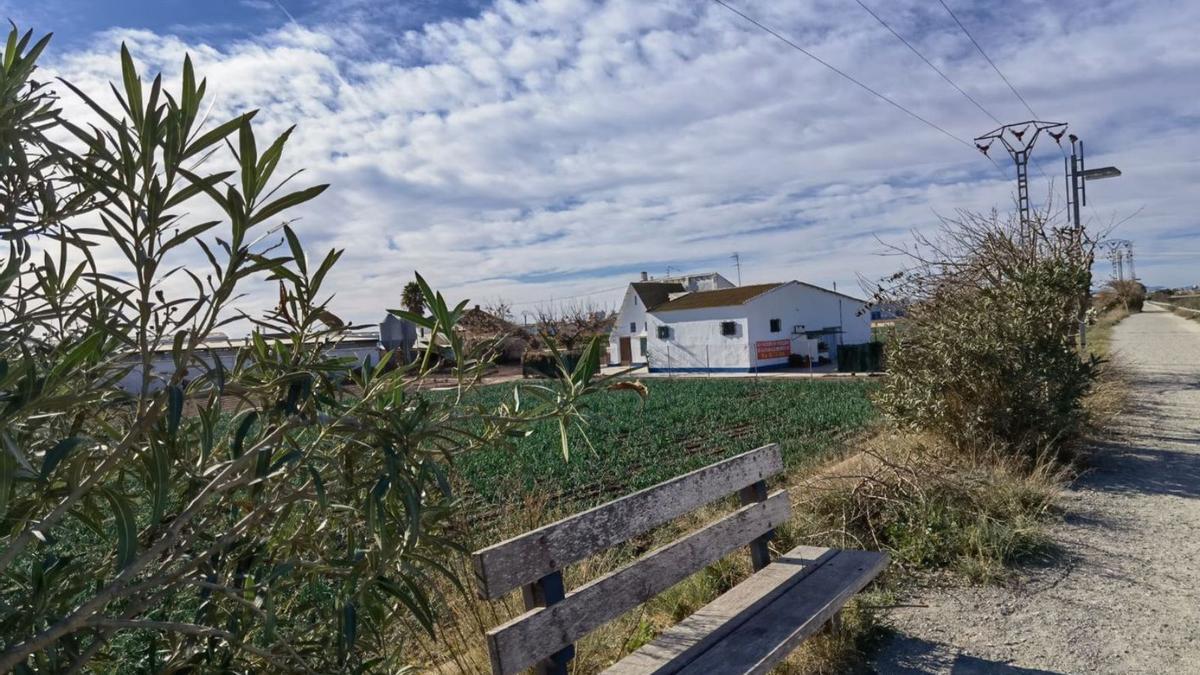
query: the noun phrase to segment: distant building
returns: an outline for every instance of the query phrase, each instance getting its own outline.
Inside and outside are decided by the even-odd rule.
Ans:
[[[336,344],[327,347],[326,356],[353,359],[354,365],[349,368],[358,368],[378,363],[381,356],[379,334],[347,332],[336,338]],[[251,346],[248,338],[232,339],[221,333],[214,333],[196,349],[195,357],[211,369],[219,361],[227,371],[234,367],[239,350]],[[150,364],[150,391],[158,391],[176,371],[171,344],[167,343],[154,350],[154,355]],[[120,381],[118,386],[127,392],[136,393],[142,385],[142,368],[136,356],[131,353],[128,357],[131,368]],[[184,376],[184,382],[202,374],[203,368],[196,363],[189,366],[194,372]],[[269,335],[265,335],[268,341],[273,338]]]
[[[388,314],[379,325],[380,333],[380,345],[384,351],[395,353],[402,360],[398,363],[408,363],[412,361],[414,347],[418,338],[421,334],[421,328],[410,321]]]
[[[718,273],[711,273],[654,279],[650,279],[644,271],[639,281],[631,283],[625,294],[609,335],[609,361],[613,364],[631,364],[646,363],[647,346],[649,337],[647,333],[647,310],[668,303],[672,297],[687,293],[733,288],[733,284]]]
[[[653,372],[720,371],[748,372],[786,366],[793,355],[810,357],[814,362],[823,357],[836,362],[837,346],[871,342],[871,324],[864,300],[799,281],[741,286],[737,288],[722,278],[717,288],[690,290],[681,282],[677,288],[648,287],[637,281],[630,285],[614,335],[619,349],[610,352],[610,363],[646,363]],[[631,303],[633,312],[624,311]]]

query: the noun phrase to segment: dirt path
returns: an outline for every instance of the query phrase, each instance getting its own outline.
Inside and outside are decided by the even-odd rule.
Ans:
[[[1093,468],[1065,493],[1066,518],[1052,533],[1065,551],[1063,563],[1027,573],[1007,588],[972,588],[923,592],[908,601],[917,606],[892,610],[885,620],[897,634],[879,653],[873,665],[879,673],[1200,673],[1200,323],[1183,319],[1152,306],[1115,327],[1114,356],[1132,372],[1132,406],[1119,423],[1120,442],[1100,449]]]

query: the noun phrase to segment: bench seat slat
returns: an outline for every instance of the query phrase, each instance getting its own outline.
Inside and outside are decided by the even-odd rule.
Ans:
[[[493,600],[521,585],[529,583],[557,570],[626,541],[709,503],[782,471],[783,463],[779,445],[772,444],[730,458],[477,551],[472,557],[481,597]]]
[[[676,672],[682,675],[755,675],[767,673],[794,650],[801,642],[815,633],[856,593],[864,587],[887,566],[888,555],[876,552],[845,550],[839,552],[727,635],[723,639]]]
[[[682,667],[730,633],[838,553],[838,550],[820,547],[798,546],[705,606],[662,633],[655,639],[606,669],[603,675],[631,675],[655,672],[669,673]]]
[[[711,524],[654,551],[634,562],[572,591],[559,603],[530,611],[488,632],[487,637],[494,673],[514,673],[569,645],[598,627],[657,595],[737,548],[745,545],[763,533],[787,521],[790,514],[790,502],[786,492],[781,490],[769,496],[766,501],[747,505]]]

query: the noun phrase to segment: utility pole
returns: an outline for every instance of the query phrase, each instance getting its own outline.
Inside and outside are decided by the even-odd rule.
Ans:
[[[992,144],[998,139],[1008,152],[1016,165],[1018,194],[1018,207],[1020,214],[1021,233],[1024,238],[1031,216],[1028,176],[1028,163],[1036,141],[1044,130],[1060,145],[1062,136],[1066,133],[1066,123],[1031,120],[1024,122],[1005,125],[974,139],[977,148],[986,156]]]
[[[1084,230],[1081,218],[1080,206],[1086,206],[1086,181],[1120,176],[1122,171],[1112,166],[1089,170],[1085,168],[1083,142],[1074,133],[1068,136],[1071,146],[1071,156],[1065,160],[1066,181],[1069,187],[1067,200],[1074,230],[1075,243],[1082,255],[1085,244]],[[1091,270],[1095,254],[1089,251],[1087,262],[1088,271],[1087,288],[1079,309],[1079,332],[1081,348],[1086,348],[1086,312],[1090,302]],[[1118,275],[1122,273],[1118,265],[1113,265]],[[1061,138],[1061,133],[1057,136],[1053,136],[1058,143]]]
[[[734,261],[737,272],[738,287],[742,285],[741,278],[741,268],[740,257],[739,253],[735,251],[731,257],[732,260]]]
[[[1120,282],[1128,280],[1133,281],[1137,280],[1133,264],[1133,245],[1130,240],[1122,239],[1110,239],[1101,243],[1107,248],[1107,256],[1112,267],[1112,278],[1116,281]],[[1128,268],[1128,279],[1126,274]]]

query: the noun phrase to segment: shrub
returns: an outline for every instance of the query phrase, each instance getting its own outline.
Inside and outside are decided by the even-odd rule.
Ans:
[[[860,455],[805,483],[806,501],[798,507],[800,532],[820,533],[814,540],[829,544],[889,551],[898,567],[909,572],[951,569],[975,581],[1001,578],[1008,566],[1049,553],[1053,548],[1041,525],[1057,494],[1064,472],[1048,461],[1035,464],[1013,458],[1002,451],[965,454],[955,450],[947,451],[940,439],[919,436],[893,437],[876,438]]]
[[[938,240],[919,239],[916,246],[903,250],[916,264],[889,280],[891,285],[877,293],[915,299],[904,322],[893,335],[888,346],[889,377],[876,398],[882,412],[900,426],[936,433],[961,450],[1001,447],[1030,456],[1075,435],[1081,422],[1081,402],[1094,378],[1096,359],[1081,360],[1074,344],[1081,304],[1089,283],[1090,248],[1073,229],[1052,227],[1041,215],[1023,227],[994,213],[987,215],[964,214],[958,219],[945,222]]]
[[[408,658],[397,624],[435,628],[431,576],[457,580],[444,564],[457,545],[445,523],[458,507],[446,476],[447,464],[463,452],[493,446],[539,420],[557,419],[565,442],[579,399],[593,389],[600,345],[594,341],[577,367],[523,399],[515,394],[488,407],[463,403],[485,362],[456,358],[457,395],[427,396],[421,388],[425,368],[365,367],[329,355],[348,327],[330,311],[324,283],[341,252],[311,258],[281,214],[323,192],[325,185],[292,190],[276,174],[290,130],[260,150],[248,113],[205,129],[199,117],[206,88],[185,58],[180,89],[172,96],[157,77],[145,88],[127,49],[121,48],[122,77],[114,113],[64,82],[93,109],[94,125],[61,118],[51,88],[30,78],[47,41],[12,31],[0,71],[0,191],[8,253],[0,263],[0,612],[0,671],[398,671]],[[425,316],[405,315],[439,335],[456,355],[465,355],[455,324],[463,312],[420,281]],[[232,303],[258,278],[278,285],[278,306],[263,315],[245,316]],[[251,334],[228,364],[206,349],[218,329],[245,320]]]
[[[1146,287],[1139,282],[1132,280],[1110,280],[1097,295],[1094,304],[1102,312],[1109,312],[1119,309],[1129,312],[1138,312],[1142,311],[1146,296]]]

